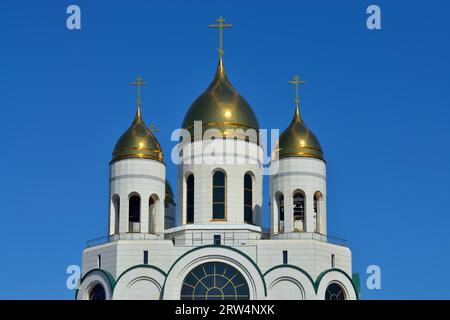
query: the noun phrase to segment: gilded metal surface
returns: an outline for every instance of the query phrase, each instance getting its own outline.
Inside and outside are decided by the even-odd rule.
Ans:
[[[113,157],[112,161],[128,158],[144,158],[156,160],[163,162],[163,156],[161,147],[158,141],[151,131],[146,126],[141,116],[141,107],[140,90],[141,86],[147,84],[143,82],[141,77],[137,77],[136,81],[130,84],[138,86],[137,111],[132,124],[122,135],[117,142],[113,152]]]
[[[306,125],[303,121],[299,109],[298,84],[306,83],[300,80],[299,76],[295,76],[293,80],[288,82],[296,85],[296,96],[295,100],[296,104],[295,114],[290,124],[286,130],[284,130],[276,144],[274,150],[274,157],[279,157],[280,159],[290,157],[309,157],[323,160],[323,152],[319,141],[310,129]]]
[[[194,131],[194,121],[202,121],[202,134],[208,129],[212,128],[219,129],[222,133],[229,129],[243,129],[244,131],[251,128],[259,131],[259,125],[255,114],[247,102],[236,90],[229,81],[224,69],[223,62],[224,61],[220,60],[214,79],[204,93],[199,96],[193,103],[186,114],[183,122],[182,127],[190,131],[193,137]]]
[[[132,124],[119,139],[117,142],[113,152],[113,157],[112,161],[128,158],[145,158],[157,160],[163,162],[163,156],[161,146],[156,138],[146,126],[142,119],[139,108]]]

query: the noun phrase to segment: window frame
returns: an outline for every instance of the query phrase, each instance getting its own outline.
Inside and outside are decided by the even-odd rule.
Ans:
[[[222,170],[215,170],[213,173],[212,178],[212,182],[211,186],[212,190],[212,204],[211,202],[212,217],[211,221],[227,221],[227,204],[226,206],[227,200],[227,177],[226,173]],[[224,197],[222,198],[224,198],[223,202],[219,201],[214,201],[215,191],[215,189],[223,189]],[[223,207],[223,218],[221,217],[219,218],[214,216],[214,206],[216,205],[222,205]],[[215,186],[214,179],[215,175],[220,173],[220,174],[224,174],[223,175],[224,180],[223,185]]]
[[[186,224],[193,224],[195,220],[195,176],[191,173],[187,175],[186,180]],[[191,196],[192,196],[192,205],[189,205],[189,201]],[[190,178],[192,178],[192,188],[190,188]],[[188,218],[192,215],[192,220]],[[191,214],[190,215],[190,210],[192,210]]]
[[[244,223],[250,224],[254,224],[253,221],[253,177],[250,173],[246,173],[244,176],[244,180],[243,184],[244,188]],[[246,203],[246,192],[250,192],[250,204]],[[246,213],[246,209],[250,210],[251,220],[247,220]],[[250,188],[246,188],[246,180],[247,176],[249,178]]]

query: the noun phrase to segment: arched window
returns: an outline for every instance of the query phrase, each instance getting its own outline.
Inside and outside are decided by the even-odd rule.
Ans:
[[[344,289],[338,284],[336,283],[331,283],[327,288],[325,294],[325,300],[346,300],[346,297]]]
[[[140,198],[138,195],[134,195],[129,198],[129,232],[140,232],[140,224],[139,226],[140,220]]]
[[[284,233],[284,197],[282,193],[280,193],[276,195],[276,200],[278,212],[278,222],[279,220],[278,231],[280,233]]]
[[[323,199],[322,195],[318,190],[316,193],[315,191],[313,202],[314,202],[313,207],[314,205],[315,224],[315,232],[320,233],[321,231],[321,200]]]
[[[188,273],[185,278],[182,285],[180,295],[181,300],[250,300],[250,291],[248,283],[242,273],[232,266],[221,262],[216,261],[214,262],[207,262],[197,266]]]
[[[194,176],[195,175],[191,174],[187,177],[186,186],[187,184],[187,200],[186,198],[187,203],[186,218],[186,223],[194,223]]]
[[[294,216],[294,220],[300,220],[304,221],[305,209],[305,199],[303,194],[299,192],[297,192],[294,194],[293,201],[293,206]]]
[[[225,174],[221,171],[216,171],[213,176],[213,190],[212,209],[213,211],[212,216],[213,220],[225,220],[226,214],[226,209],[225,205],[226,201],[226,178]]]
[[[252,224],[253,222],[253,207],[252,190],[253,192],[252,185],[252,176],[248,173],[244,175],[244,222],[247,223]]]
[[[105,290],[101,284],[97,284],[90,290],[89,295],[89,300],[105,300],[106,298]]]
[[[149,209],[148,213],[149,215],[148,224],[149,222],[148,231],[150,233],[155,233],[155,223],[156,211],[156,207],[157,201],[158,199],[156,195],[152,195],[149,199]]]
[[[114,233],[117,234],[121,231],[119,231],[120,219],[120,198],[117,194],[113,196],[112,200],[114,211]]]

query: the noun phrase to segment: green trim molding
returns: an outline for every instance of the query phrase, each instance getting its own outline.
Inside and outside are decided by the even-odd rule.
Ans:
[[[265,272],[263,276],[265,277],[267,274],[275,269],[284,268],[291,268],[301,272],[302,273],[309,279],[316,293],[317,293],[317,291],[315,283],[313,279],[306,271],[299,267],[294,265],[288,264],[280,264],[269,269]]]
[[[328,273],[334,271],[342,273],[345,277],[347,277],[351,284],[356,294],[357,299],[359,300],[359,292],[356,287],[354,282],[347,273],[340,269],[336,268],[333,268],[326,270],[319,274],[318,278],[316,280],[316,287],[317,285],[316,292],[317,292],[318,287],[323,277]]]
[[[352,281],[354,285],[354,286],[357,290],[357,296],[359,300],[361,296],[361,286],[360,277],[359,273],[353,273],[352,276]]]
[[[212,244],[210,245],[206,245],[199,247],[194,248],[186,252],[174,261],[174,262],[168,271],[167,274],[161,293],[161,297],[163,297],[167,278],[173,268],[177,262],[185,256],[191,253],[192,252],[206,248],[221,248],[228,249],[237,253],[238,253],[244,257],[251,262],[258,272],[262,280],[264,287],[264,293],[266,297],[267,295],[267,290],[266,283],[264,277],[264,276],[258,266],[253,260],[253,259],[246,254],[239,250],[229,246],[223,245],[216,245]]]
[[[116,282],[112,274],[105,270],[97,268],[93,269],[92,269],[86,273],[86,274],[81,277],[79,284],[80,285],[84,282],[85,278],[90,275],[90,274],[95,272],[99,272],[104,274],[108,280],[109,284],[111,288],[111,292],[113,293]],[[79,292],[79,288],[77,288],[75,292],[75,300],[77,300],[78,292]]]
[[[116,283],[117,284],[121,278],[123,276],[130,271],[134,269],[140,268],[144,268],[153,269],[159,272],[165,277],[167,277],[167,274],[161,269],[155,266],[148,264],[141,264],[137,265],[130,267],[121,273],[119,277],[117,278]]]

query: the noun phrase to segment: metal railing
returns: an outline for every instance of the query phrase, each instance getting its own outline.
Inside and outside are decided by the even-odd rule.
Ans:
[[[93,239],[86,242],[86,247],[88,248],[120,240],[152,240],[159,239],[162,237],[161,236],[157,234],[141,233],[124,233],[120,234],[117,234],[105,236]]]
[[[255,245],[258,240],[265,238],[262,232],[247,232],[243,230],[229,230],[231,229],[222,231],[216,230],[201,231],[199,230],[186,230],[183,232],[183,236],[167,235],[166,239],[170,239],[175,246],[196,246],[218,244],[230,246],[234,246]]]
[[[299,240],[315,240],[341,246],[348,247],[348,240],[332,236],[322,234],[318,233],[306,232],[293,232],[291,233],[287,233],[269,234],[271,239],[290,240],[288,239]]]
[[[261,233],[253,232],[247,232],[231,230],[220,231],[214,230],[209,231],[191,230],[185,230],[182,237],[174,235],[166,235],[165,239],[171,240],[175,246],[196,246],[217,244],[218,239],[213,236],[220,236],[220,245],[236,246],[255,245],[257,241],[262,239],[279,240],[314,240],[341,246],[348,247],[348,241],[344,239],[317,233],[303,232],[299,232],[272,234],[265,230]],[[87,241],[86,247],[88,248],[120,240],[155,240],[160,239],[163,237],[157,234],[137,233],[124,233],[105,236]]]

